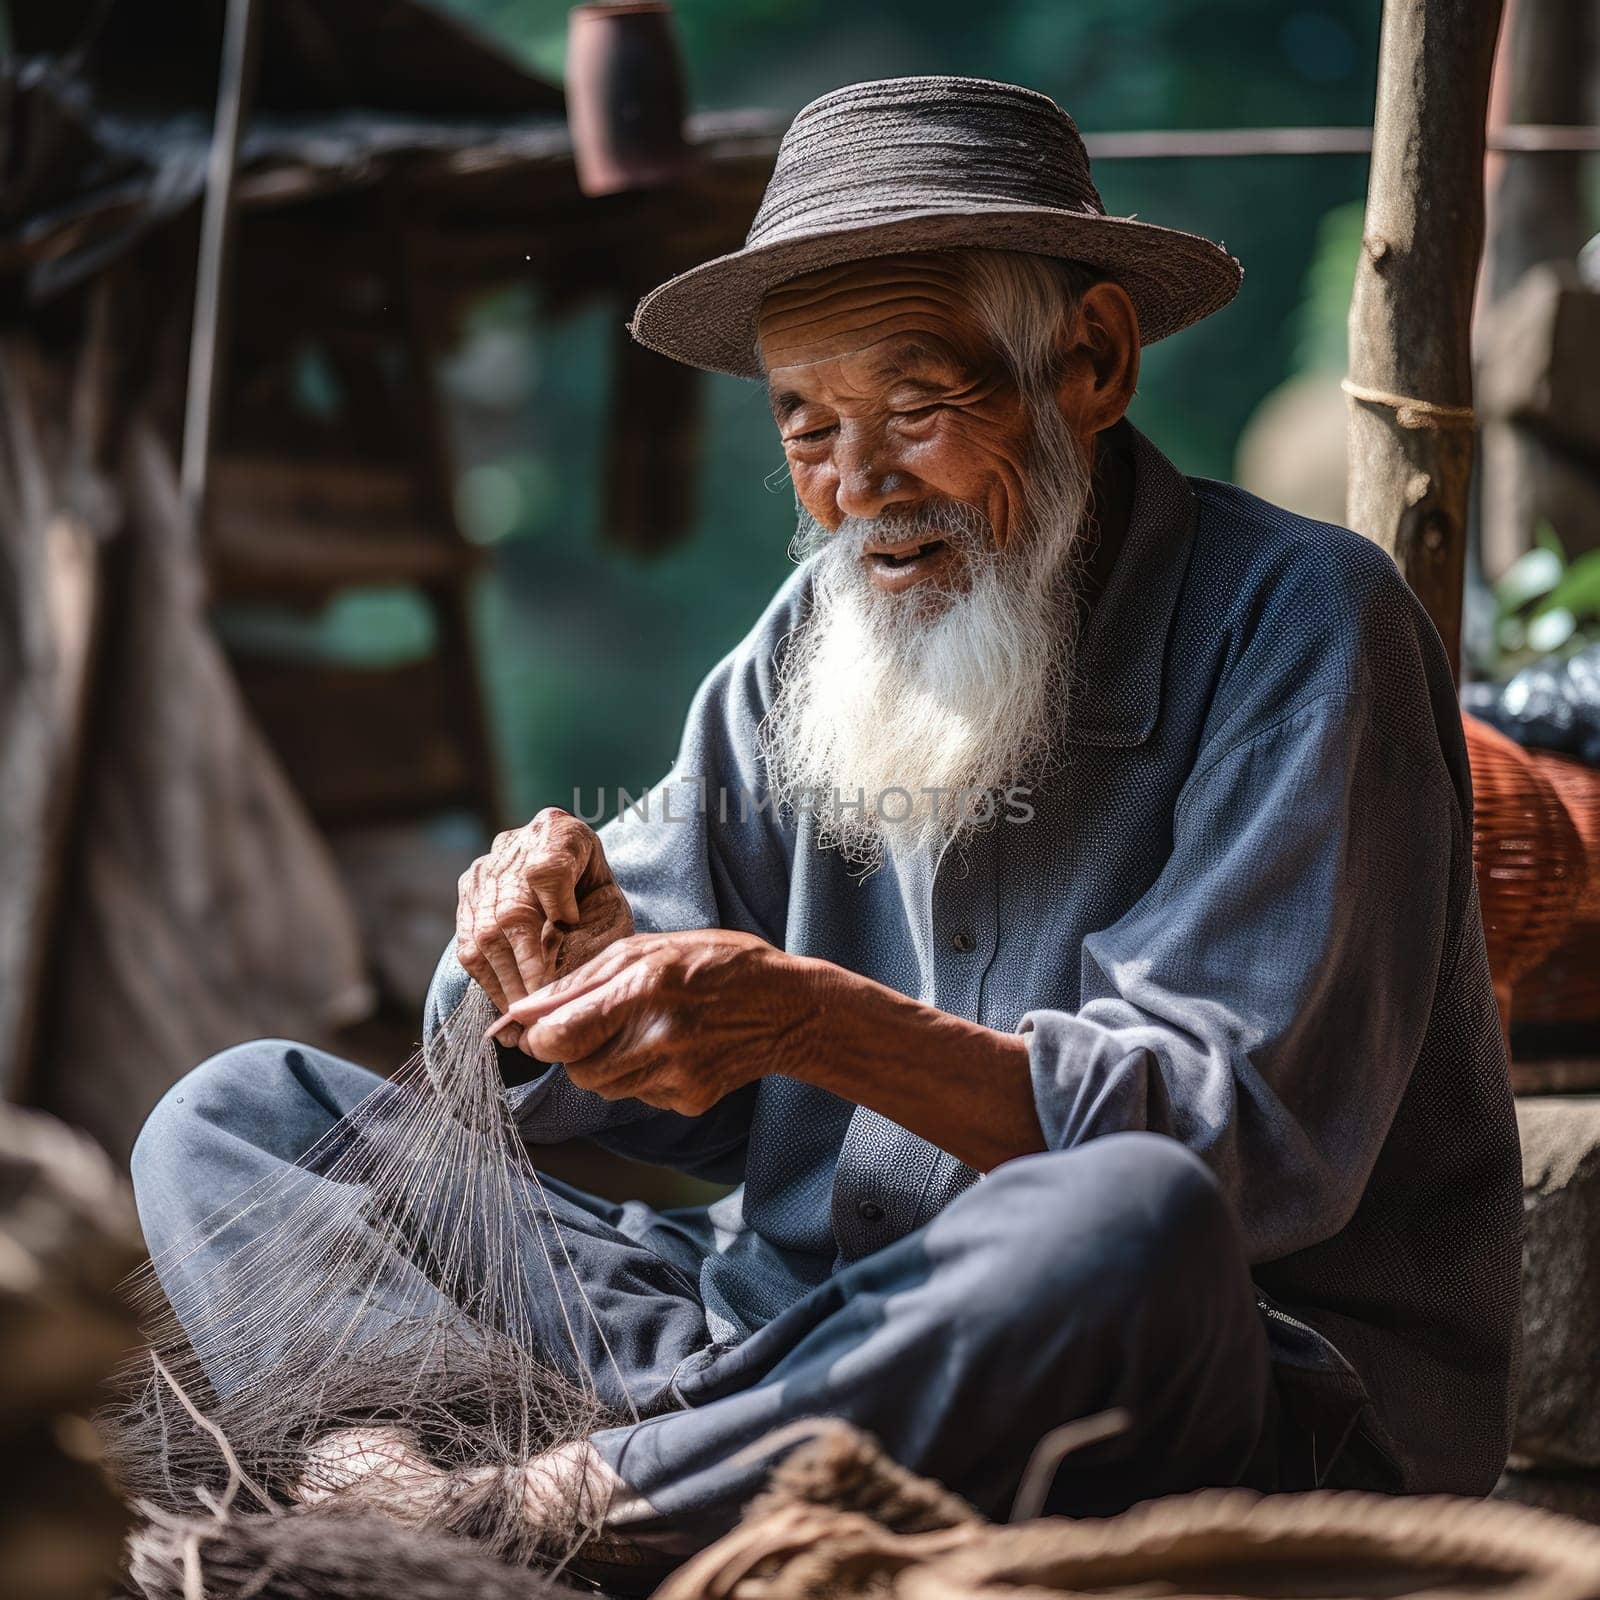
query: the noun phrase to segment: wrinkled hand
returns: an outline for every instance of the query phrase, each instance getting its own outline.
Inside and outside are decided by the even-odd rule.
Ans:
[[[612,944],[633,934],[633,920],[626,898],[614,880],[598,836],[586,823],[557,808],[547,808],[518,830],[497,835],[488,854],[476,860],[460,880],[455,950],[461,966],[483,989],[501,1013],[562,973],[577,969]]]
[[[654,1107],[699,1116],[740,1086],[766,1074],[795,1074],[816,1046],[828,965],[789,955],[751,935],[720,929],[665,934],[641,934],[619,940],[584,966],[510,1007],[504,1025],[522,1025],[521,1049],[540,1060],[562,1062],[571,1081],[608,1099],[637,1098]]]

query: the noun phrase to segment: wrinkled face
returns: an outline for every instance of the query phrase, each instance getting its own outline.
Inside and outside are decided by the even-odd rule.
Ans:
[[[871,583],[882,593],[903,593],[925,583],[957,591],[966,587],[961,553],[917,512],[957,501],[984,514],[994,548],[1005,550],[1023,524],[1031,420],[1018,392],[971,310],[965,284],[951,256],[929,255],[877,259],[816,273],[774,290],[764,303],[759,332],[771,404],[801,506],[830,533],[852,518],[881,522],[881,532],[865,537],[860,555]]]
[[[991,796],[1048,762],[1070,674],[1078,536],[1088,499],[1087,457],[1047,381],[1023,393],[974,309],[975,279],[947,255],[869,262],[809,276],[769,296],[760,329],[773,410],[782,434],[799,503],[798,545],[810,560],[809,608],[788,642],[762,740],[774,793],[787,810],[815,815],[815,840],[866,866],[920,848],[937,850],[993,814]],[[1048,298],[1038,312],[1047,327],[1057,307]]]
[[[1138,317],[1126,292],[1108,281],[1069,290],[1059,275],[986,252],[883,258],[810,274],[769,294],[758,329],[772,404],[799,501],[798,547],[809,559],[808,612],[787,641],[761,742],[774,795],[786,810],[815,815],[814,840],[866,866],[919,849],[942,850],[986,819],[982,798],[1051,770],[1070,692],[1094,436],[1123,415],[1138,375]],[[1003,330],[1017,366],[1000,356],[990,330]]]

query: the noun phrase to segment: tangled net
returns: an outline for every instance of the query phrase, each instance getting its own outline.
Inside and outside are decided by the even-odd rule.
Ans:
[[[559,1569],[591,1538],[601,1514],[574,1452],[559,1451],[629,1417],[602,1398],[593,1367],[597,1350],[627,1391],[569,1257],[543,1187],[510,1117],[493,1046],[483,1041],[494,1010],[476,988],[434,1039],[291,1167],[250,1189],[144,1268],[135,1285],[150,1348],[131,1363],[118,1399],[101,1420],[118,1485],[150,1518],[143,1545],[148,1594],[184,1593],[157,1580],[169,1568],[151,1561],[163,1527],[205,1509],[230,1528],[226,1547],[257,1539],[289,1563],[268,1593],[323,1593],[289,1558],[316,1545],[281,1527],[249,1529],[253,1519],[347,1518],[349,1537],[368,1543],[380,1537],[348,1521],[381,1510],[419,1529],[418,1561],[429,1538],[454,1534],[500,1562]],[[347,1428],[388,1443],[423,1470],[402,1475],[353,1471],[326,1444]],[[525,1465],[555,1449],[558,1461],[540,1473],[535,1506]],[[392,1564],[383,1589],[336,1586],[337,1593],[394,1593]]]
[[[151,1600],[186,1600],[198,1593],[206,1600],[427,1600],[570,1600],[572,1592],[542,1574],[508,1565],[440,1534],[403,1527],[381,1517],[350,1515],[340,1522],[335,1539],[320,1517],[234,1517],[208,1520],[155,1517],[130,1542],[129,1577],[136,1590]]]

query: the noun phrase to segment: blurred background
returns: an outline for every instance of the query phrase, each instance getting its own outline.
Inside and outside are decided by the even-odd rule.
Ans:
[[[64,1600],[102,1591],[126,1527],[86,1422],[109,1366],[135,1337],[117,1284],[138,1253],[125,1162],[150,1107],[190,1066],[248,1037],[303,1039],[392,1073],[414,1050],[428,978],[452,931],[458,876],[494,834],[555,803],[597,819],[669,766],[689,697],[786,575],[795,508],[760,385],[690,372],[632,345],[625,322],[643,291],[742,242],[788,119],[811,97],[852,80],[926,72],[997,76],[1048,92],[1078,120],[1107,208],[1217,238],[1245,264],[1243,291],[1229,308],[1147,353],[1132,419],[1188,473],[1224,477],[1310,516],[1345,517],[1347,318],[1361,241],[1383,5],[1375,0],[688,0],[578,8],[527,0],[0,0],[0,1374],[0,1593]],[[1600,245],[1600,11],[1591,0],[1506,0],[1489,103],[1486,242],[1473,323],[1475,455],[1460,668],[1476,803],[1472,849],[1523,1131],[1529,1219],[1519,1496],[1600,1518],[1594,1259],[1600,1075]],[[704,1197],[706,1187],[576,1146],[541,1150],[540,1166],[600,1193],[664,1203]],[[1428,68],[1486,61],[1495,6],[1436,5],[1418,46]],[[1435,261],[1475,250],[1434,167],[1410,161],[1401,189]],[[1476,189],[1476,143],[1441,117],[1432,131]],[[1394,327],[1384,339],[1450,363],[1434,327]],[[1425,80],[1395,45],[1384,81]]]
[[[495,430],[480,429],[457,495],[464,532],[493,550],[493,574],[479,601],[483,659],[512,808],[527,815],[544,803],[571,804],[573,785],[646,785],[673,756],[681,711],[704,670],[740,636],[784,573],[794,506],[760,388],[732,379],[711,378],[693,525],[683,544],[642,566],[604,549],[597,492],[606,388],[605,308],[538,328],[525,296],[485,305],[481,323],[450,372],[462,404],[500,413]],[[693,105],[702,109],[769,108],[787,117],[813,96],[846,82],[886,75],[952,72],[1018,81],[1051,94],[1089,135],[1097,131],[1361,123],[1371,118],[1380,7],[1368,0],[1309,6],[1257,3],[1187,5],[1173,0],[1004,0],[978,7],[961,0],[870,0],[845,7],[819,0],[681,0],[676,9]],[[1363,157],[1100,161],[1095,174],[1107,207],[1216,237],[1246,264],[1246,289],[1228,310],[1148,354],[1133,418],[1188,472],[1229,477],[1250,416],[1286,378],[1307,371],[1343,372],[1344,332],[1367,164]],[[556,0],[450,0],[453,9],[494,34],[537,70],[559,78],[566,48],[566,8]]]
[[[389,1071],[411,1050],[429,970],[450,933],[457,876],[493,833],[555,803],[594,817],[662,775],[696,684],[748,627],[786,572],[795,508],[760,385],[689,373],[630,344],[625,318],[653,283],[741,242],[787,119],[816,93],[872,76],[952,71],[1019,81],[1055,96],[1085,133],[1106,207],[1214,237],[1245,263],[1244,290],[1225,311],[1148,352],[1132,417],[1186,472],[1232,478],[1292,508],[1339,521],[1344,502],[1346,318],[1359,243],[1381,23],[1379,0],[853,0],[679,0],[669,17],[610,7],[611,38],[583,57],[559,0],[167,0],[0,0],[0,646],[0,798],[7,900],[0,922],[0,1058],[6,1094],[57,1110],[124,1156],[150,1103],[195,1060],[250,1034],[313,1038]],[[1589,239],[1600,224],[1600,157],[1571,150],[1489,158],[1490,234],[1478,318],[1487,367],[1480,490],[1467,619],[1466,676],[1501,677],[1554,651],[1576,660],[1600,618],[1600,419],[1583,396],[1600,343]],[[1592,121],[1597,72],[1593,7],[1570,0],[1514,0],[1503,29],[1490,122],[1546,129]],[[583,129],[583,84],[610,70],[630,74],[642,121]],[[1600,1014],[1600,981],[1589,975],[1577,1011]]]

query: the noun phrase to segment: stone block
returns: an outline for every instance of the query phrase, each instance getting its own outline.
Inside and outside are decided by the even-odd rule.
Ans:
[[[1519,1464],[1561,1468],[1600,1468],[1600,1096],[1549,1096],[1518,1099],[1517,1112],[1523,1155],[1525,1218],[1523,1305],[1523,1373],[1513,1452]]]

